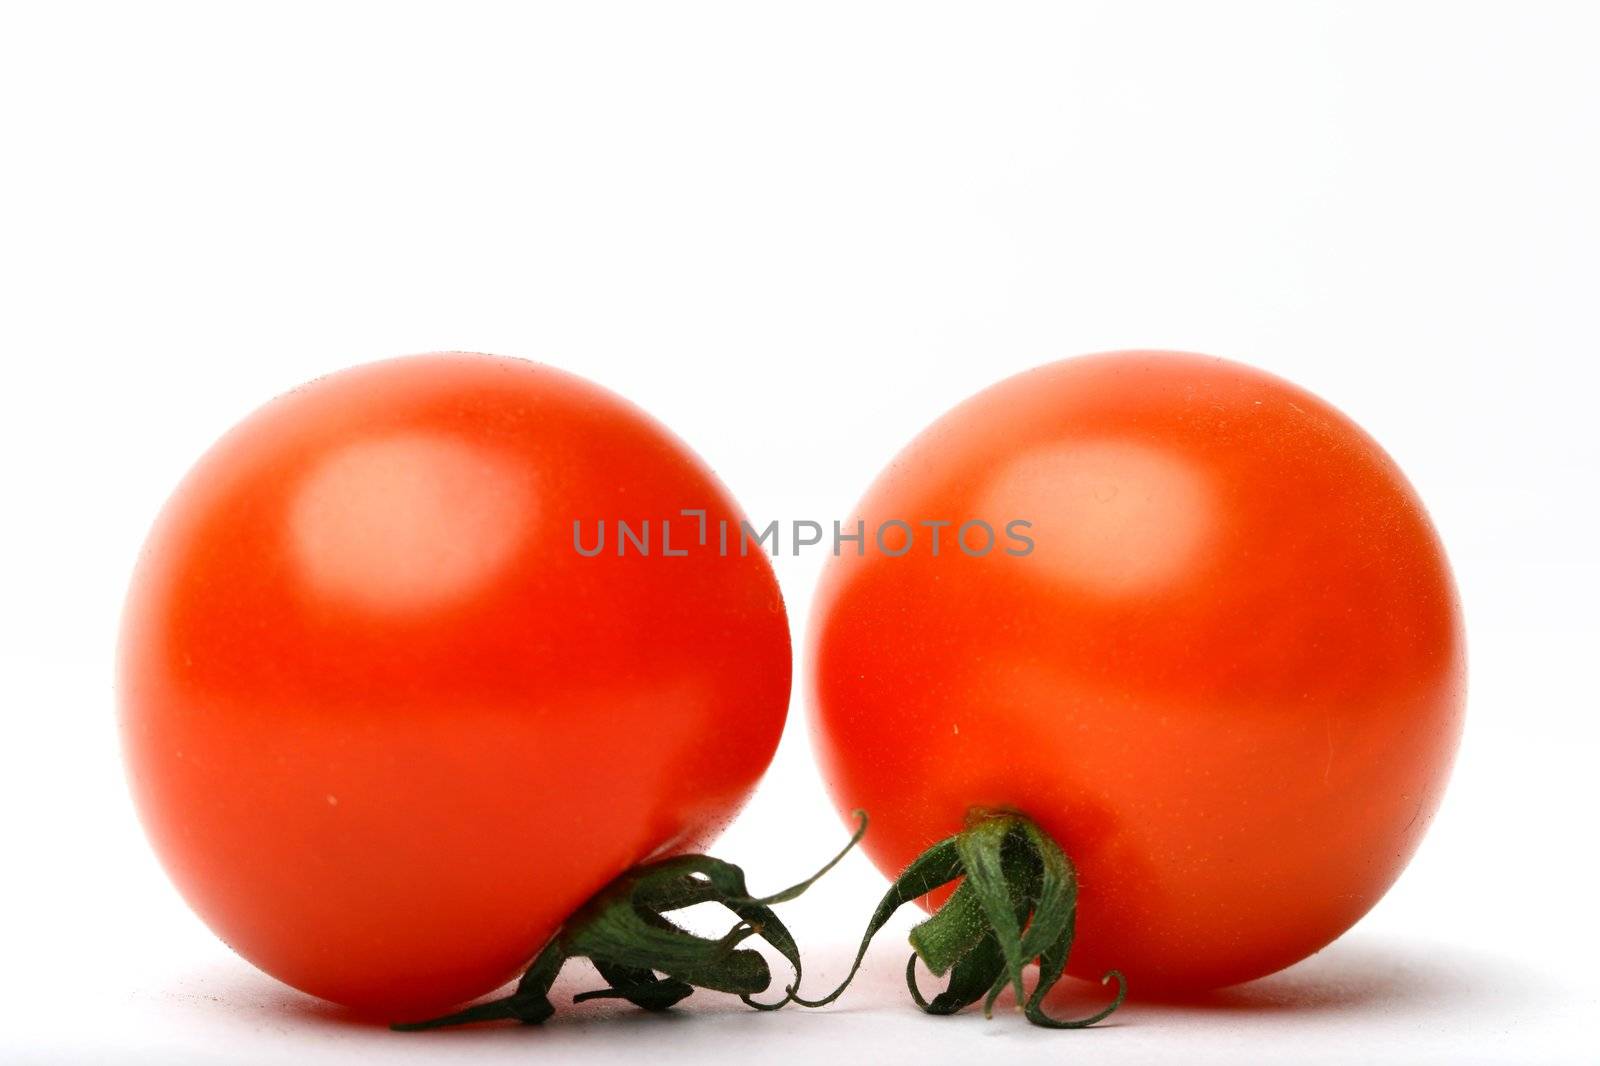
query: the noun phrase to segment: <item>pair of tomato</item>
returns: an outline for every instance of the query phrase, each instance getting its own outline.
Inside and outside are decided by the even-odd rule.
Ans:
[[[698,517],[676,517],[673,554],[574,550],[575,523],[636,529],[702,509],[706,526],[739,528],[741,513],[726,490],[690,450],[642,411],[580,379],[525,361],[437,354],[363,365],[278,397],[225,436],[190,473],[164,510],[139,560],[119,647],[121,720],[130,780],[150,838],[194,908],[241,956],[303,991],[389,1016],[433,1011],[491,991],[537,952],[565,918],[604,884],[638,862],[704,846],[736,812],[769,762],[787,714],[792,669],[788,622],[768,559],[697,542]],[[888,520],[1029,521],[1027,554],[846,551],[831,562],[814,607],[809,654],[814,741],[837,802],[872,815],[865,847],[890,874],[960,826],[972,808],[1012,808],[1028,813],[1073,855],[1082,879],[1074,972],[1095,976],[1112,965],[1140,988],[1198,988],[1261,976],[1312,953],[1357,920],[1392,883],[1424,832],[1443,788],[1462,719],[1463,647],[1460,614],[1442,550],[1415,493],[1383,451],[1337,410],[1279,379],[1214,358],[1131,352],[1053,363],[982,392],[923,433],[871,488],[857,511],[869,530]]]

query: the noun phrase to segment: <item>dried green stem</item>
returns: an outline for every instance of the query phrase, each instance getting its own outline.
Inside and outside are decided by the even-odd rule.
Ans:
[[[678,856],[635,867],[611,882],[578,910],[533,961],[510,995],[437,1018],[392,1025],[395,1030],[414,1031],[503,1019],[538,1025],[555,1013],[548,993],[567,959],[588,957],[608,986],[576,995],[573,1002],[620,997],[645,1010],[665,1011],[700,987],[736,995],[753,1009],[778,1010],[792,999],[802,975],[798,945],[771,906],[796,898],[837,863],[858,842],[868,826],[864,812],[857,812],[859,826],[847,845],[814,875],[782,891],[765,897],[750,896],[740,867],[705,855]],[[703,903],[718,903],[739,919],[722,937],[710,938],[691,933],[670,920],[666,914]],[[738,945],[753,937],[765,940],[794,970],[794,981],[779,1001],[759,1001],[753,998],[771,986],[771,970],[761,953]]]
[[[1075,931],[1077,884],[1074,867],[1057,843],[1030,819],[1014,811],[976,812],[965,830],[928,848],[894,882],[872,915],[849,973],[838,987],[820,999],[806,1000],[791,989],[791,999],[804,1006],[821,1006],[838,998],[854,979],[872,939],[900,907],[952,881],[961,881],[942,907],[910,932],[913,954],[907,963],[906,978],[912,999],[928,1014],[951,1014],[981,999],[987,1017],[1001,991],[1011,986],[1019,1009],[1031,1023],[1048,1028],[1083,1028],[1103,1020],[1124,1001],[1127,982],[1117,970],[1105,974],[1101,983],[1118,982],[1113,1001],[1101,1011],[1082,1019],[1056,1019],[1044,1012],[1043,999],[1063,975]],[[916,983],[916,963],[919,957],[935,976],[949,976],[946,988],[928,1001]],[[1024,987],[1024,966],[1037,959],[1040,973],[1030,995]]]

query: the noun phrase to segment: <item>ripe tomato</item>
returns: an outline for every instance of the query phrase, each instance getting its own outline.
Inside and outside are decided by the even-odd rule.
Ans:
[[[120,646],[121,725],[133,792],[156,851],[194,910],[239,953],[274,976],[321,997],[395,1017],[418,1017],[492,990],[524,965],[570,912],[624,869],[657,854],[701,846],[734,814],[770,760],[785,718],[790,682],[789,636],[781,597],[766,559],[704,550],[662,557],[660,521],[673,517],[674,553],[694,544],[698,522],[679,511],[704,507],[709,522],[741,519],[730,496],[682,442],[620,398],[576,377],[524,361],[452,353],[364,365],[314,382],[269,403],[224,437],[182,482],[151,533],[130,588]],[[652,555],[576,552],[574,521],[592,548],[598,521],[657,524]]]
[[[1067,360],[1003,381],[940,418],[888,467],[858,508],[869,529],[865,554],[831,559],[814,607],[809,668],[815,742],[837,805],[872,815],[864,846],[883,871],[895,874],[928,845],[961,829],[969,808],[1012,808],[1031,816],[1072,855],[1081,875],[1078,934],[1069,972],[1090,978],[1117,967],[1134,990],[1195,989],[1253,979],[1295,962],[1335,939],[1378,900],[1415,850],[1440,800],[1461,728],[1464,699],[1464,630],[1443,549],[1415,493],[1383,450],[1336,409],[1278,378],[1221,359],[1133,351]],[[969,518],[1014,527],[1034,548],[1004,536],[983,556],[960,551],[952,537]],[[897,519],[913,529],[912,550],[896,556],[874,549],[871,530]],[[926,521],[952,521],[935,556]],[[903,549],[904,529],[886,533],[888,553]],[[966,537],[976,554],[987,539],[976,526]]]

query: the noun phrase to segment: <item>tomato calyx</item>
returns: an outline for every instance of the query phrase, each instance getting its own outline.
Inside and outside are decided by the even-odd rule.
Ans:
[[[952,1014],[982,998],[985,1017],[990,1017],[997,997],[1007,986],[1013,988],[1018,1006],[1030,1023],[1047,1028],[1082,1028],[1096,1024],[1117,1009],[1126,997],[1126,980],[1118,970],[1109,971],[1100,982],[1117,981],[1114,1001],[1088,1018],[1056,1019],[1044,1012],[1043,1000],[1062,976],[1075,936],[1077,872],[1059,845],[1033,821],[1019,812],[974,810],[964,830],[929,847],[900,874],[872,915],[850,971],[836,990],[818,1000],[791,997],[803,1006],[821,1006],[839,997],[857,974],[872,938],[901,906],[959,878],[960,882],[941,909],[913,929],[909,937],[913,952],[907,962],[906,978],[911,997],[927,1014]],[[946,988],[928,1001],[915,981],[918,959],[936,976],[950,976]],[[1024,993],[1023,966],[1037,958],[1040,972],[1031,994]]]
[[[771,907],[798,897],[843,858],[866,833],[867,815],[857,811],[859,826],[845,847],[810,877],[780,892],[760,898],[749,895],[743,870],[737,865],[706,855],[682,855],[636,866],[618,877],[577,910],[533,961],[510,995],[429,1020],[392,1024],[392,1030],[417,1031],[504,1019],[539,1025],[556,1012],[548,992],[568,959],[587,957],[608,986],[576,995],[573,1002],[619,997],[645,1010],[664,1011],[701,988],[735,995],[755,1010],[777,1010],[795,998],[802,972],[798,945]],[[719,938],[694,935],[671,920],[666,914],[704,903],[717,903],[740,920]],[[779,1001],[758,1001],[754,997],[768,989],[773,978],[767,961],[758,951],[738,946],[752,936],[765,941],[792,966],[795,978]]]

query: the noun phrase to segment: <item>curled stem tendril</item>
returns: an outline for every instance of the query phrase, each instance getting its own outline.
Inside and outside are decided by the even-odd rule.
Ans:
[[[1126,998],[1126,980],[1119,971],[1109,971],[1101,984],[1117,981],[1113,1002],[1089,1017],[1057,1020],[1044,1011],[1043,1000],[1063,975],[1074,937],[1077,894],[1077,874],[1061,847],[1030,818],[1013,811],[975,812],[965,829],[925,850],[895,881],[872,914],[848,974],[836,988],[819,999],[805,999],[792,987],[789,998],[801,1005],[815,1008],[836,1000],[856,977],[872,939],[901,906],[953,881],[960,881],[943,906],[909,934],[914,951],[906,966],[907,989],[919,1008],[930,1014],[951,1014],[981,1000],[987,1017],[1000,993],[1010,986],[1019,1009],[1031,1024],[1049,1028],[1084,1028],[1106,1019]],[[915,978],[919,958],[935,976],[948,977],[946,987],[931,999],[924,997]],[[1030,994],[1024,988],[1024,967],[1037,959],[1040,971]]]
[[[837,864],[859,841],[868,827],[865,812],[857,812],[858,826],[847,845],[816,873],[782,891],[765,897],[750,896],[741,867],[706,855],[683,855],[644,864],[624,872],[583,905],[536,957],[510,995],[432,1019],[394,1024],[393,1029],[410,1032],[504,1019],[539,1025],[555,1012],[548,992],[567,959],[587,957],[608,985],[578,994],[573,1002],[619,997],[645,1010],[665,1011],[700,987],[735,995],[755,1010],[776,1010],[792,1001],[802,974],[798,944],[771,907],[796,898]],[[717,903],[739,919],[722,937],[712,938],[692,934],[666,915],[702,903]],[[766,941],[792,968],[794,977],[781,1000],[766,1002],[753,998],[771,987],[770,967],[760,952],[739,945],[752,937]]]

